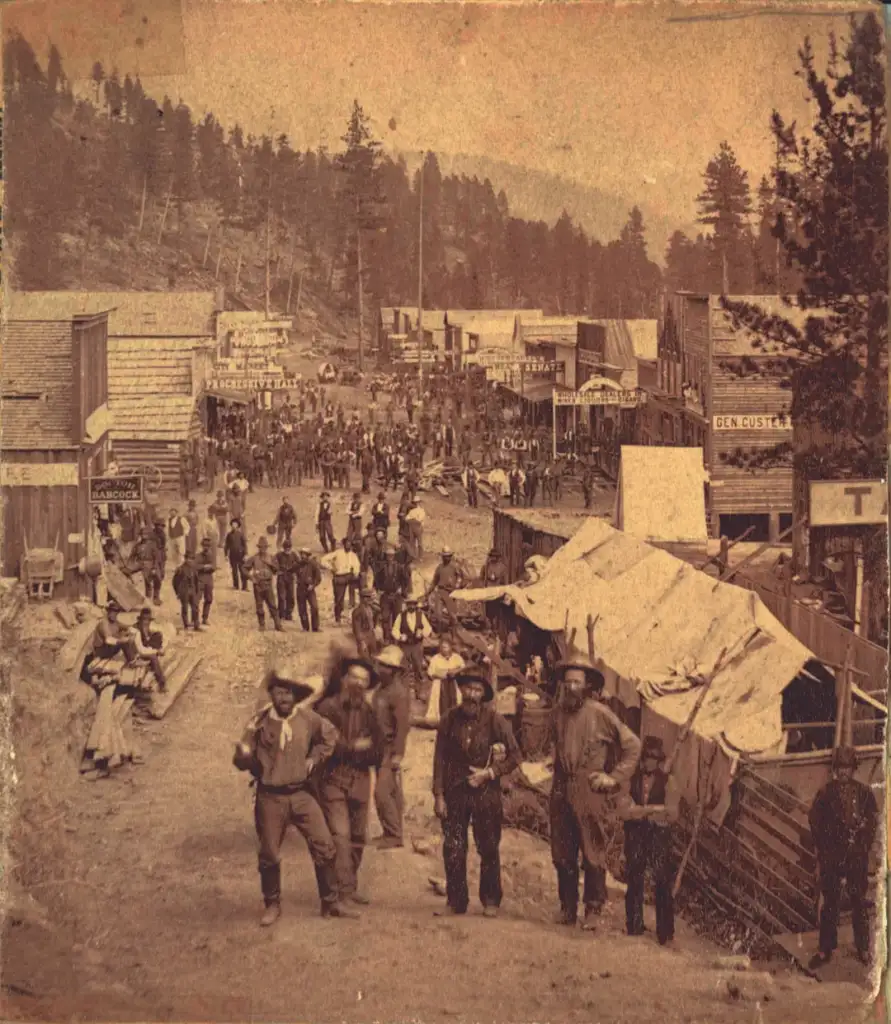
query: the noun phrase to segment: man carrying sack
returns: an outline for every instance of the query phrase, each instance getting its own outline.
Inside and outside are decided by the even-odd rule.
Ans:
[[[604,685],[604,677],[585,656],[575,655],[557,665],[558,699],[554,720],[554,773],[550,801],[551,852],[557,875],[561,908],[559,923],[569,925],[577,924],[580,853],[584,872],[584,930],[593,931],[598,917],[606,901],[606,821],[614,812],[614,797],[636,769],[641,747],[639,739],[603,704],[596,699]],[[613,768],[609,765],[614,747],[621,747],[621,757]]]
[[[281,915],[281,847],[288,824],[293,824],[305,839],[314,864],[323,917],[356,917],[355,913],[339,904],[335,869],[336,848],[321,809],[311,789],[311,775],[334,754],[338,732],[331,723],[304,705],[319,691],[321,681],[313,682],[303,667],[299,666],[276,666],[267,673],[263,683],[271,699],[249,722],[237,747],[233,762],[237,770],[250,772],[256,782],[255,823],[259,841],[259,868],[265,911],[260,922],[263,927],[273,925]]]
[[[435,744],[433,786],[435,812],[443,827],[443,856],[447,882],[448,906],[436,916],[466,913],[469,901],[467,876],[468,827],[472,822],[475,844],[480,856],[479,897],[486,917],[495,917],[502,900],[500,849],[503,810],[500,778],[512,772],[520,763],[520,753],[510,725],[491,706],[494,696],[492,686],[483,674],[469,670],[458,675],[457,682],[462,698],[461,704],[449,711],[440,723]]]

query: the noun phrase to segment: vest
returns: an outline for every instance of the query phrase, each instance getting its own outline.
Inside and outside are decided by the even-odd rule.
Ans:
[[[416,612],[416,625],[414,629],[409,628],[407,619],[408,615],[408,611],[403,611],[400,616],[399,632],[408,637],[406,643],[416,643],[422,641],[423,622],[420,611]]]
[[[330,502],[326,501],[320,502],[318,517],[319,522],[325,521],[331,519],[331,509]]]
[[[660,769],[656,770],[647,800],[647,805],[664,805],[666,793],[667,775]],[[637,771],[632,778],[630,784],[630,794],[635,804],[642,805],[642,781],[643,772]]]
[[[182,518],[178,516],[171,519],[168,532],[171,539],[175,539],[183,537],[185,532],[183,525]]]

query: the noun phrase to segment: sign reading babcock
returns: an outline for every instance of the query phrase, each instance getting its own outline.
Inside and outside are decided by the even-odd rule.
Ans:
[[[89,500],[91,504],[118,503],[116,504],[142,503],[144,496],[143,488],[144,478],[140,475],[128,475],[124,476],[92,477],[89,482]]]

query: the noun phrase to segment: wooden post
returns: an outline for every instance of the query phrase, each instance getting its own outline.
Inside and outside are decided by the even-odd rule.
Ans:
[[[141,201],[140,210],[138,230],[138,234],[141,234],[143,228],[147,194],[147,174],[145,174],[144,178]]]
[[[557,408],[555,399],[556,395],[556,387],[552,395],[552,453],[553,461],[556,462],[557,458],[557,419],[556,410]]]
[[[171,200],[172,194],[172,180],[167,195],[157,239],[157,245],[161,243]]]
[[[841,669],[836,669],[835,675],[836,681],[836,719],[833,746],[833,751],[845,743],[845,738],[848,731],[848,725],[846,721],[850,713],[849,703],[851,698],[850,683],[851,676],[852,644],[849,644],[846,654],[844,664]]]
[[[202,262],[202,268],[206,267],[207,262],[208,258],[212,234],[212,226],[208,228],[207,238]]]
[[[855,634],[859,636],[863,635],[864,629],[863,617],[864,595],[864,557],[862,553],[855,554],[855,587],[854,620],[853,628]]]
[[[239,248],[237,259],[236,269],[233,290],[236,295],[238,291],[242,261],[242,252]]]

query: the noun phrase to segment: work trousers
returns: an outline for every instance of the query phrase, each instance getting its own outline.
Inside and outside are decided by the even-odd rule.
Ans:
[[[315,589],[305,591],[298,590],[296,596],[297,609],[302,627],[306,631],[319,632],[319,609]]]
[[[423,645],[421,641],[414,643],[407,643],[401,645],[405,661],[406,668],[410,670],[414,676],[415,682],[415,691],[419,700],[424,701],[429,697],[430,683],[425,671],[423,652]]]
[[[819,926],[819,948],[821,953],[832,953],[837,947],[842,879],[845,879],[851,906],[855,947],[859,953],[868,953],[870,942],[869,904],[867,899],[868,883],[868,851],[851,851],[829,863],[820,863],[820,883],[822,899]]]
[[[202,620],[204,624],[208,623],[211,606],[213,602],[213,578],[199,580],[199,592],[202,602]]]
[[[224,544],[227,531],[228,514],[225,515],[217,516],[216,521],[219,539],[218,540],[218,547],[222,548]]]
[[[327,553],[336,550],[336,543],[332,524],[330,519],[318,521],[318,530],[320,541],[323,551]]]
[[[335,874],[338,894],[342,900],[357,892],[357,876],[367,839],[368,816],[371,791],[370,771],[340,771],[337,777],[327,779],[320,787],[320,801],[328,827],[336,848]]]
[[[291,526],[285,526],[278,523],[277,530],[277,547],[281,549],[285,540],[290,540],[292,535],[293,527]]]
[[[648,869],[651,873],[655,889],[656,928],[658,941],[663,944],[674,937],[674,908],[672,892],[673,874],[671,859],[670,828],[647,822],[627,822],[625,826],[626,894],[625,898],[626,916],[626,927],[628,935],[638,935],[644,933],[644,904],[645,876]]]
[[[271,582],[255,583],[253,589],[256,613],[260,627],[265,627],[265,607],[269,610],[276,628],[280,627],[280,619]]]
[[[292,793],[275,793],[258,789],[255,802],[255,824],[259,842],[259,867],[263,897],[266,905],[279,904],[281,896],[280,862],[281,848],[288,825],[293,824],[304,838],[315,867],[318,891],[323,904],[335,903],[337,898],[336,867],[336,847],[319,804],[308,790],[300,789]]]
[[[160,601],[161,577],[159,570],[153,568],[149,570],[142,570],[145,596],[148,600]]]
[[[357,577],[351,577],[348,586],[350,608],[355,609],[360,588],[360,579]]]
[[[401,611],[402,607],[402,596],[399,592],[394,594],[388,593],[380,593],[380,611],[382,631],[383,636],[387,641],[392,635],[392,629],[397,617]]]
[[[347,538],[352,542],[361,543],[362,539],[362,522],[360,518],[355,518],[351,516],[348,521]]]
[[[362,493],[370,493],[371,472],[369,471],[363,470],[361,476],[362,474]]]
[[[448,906],[460,913],[466,912],[469,900],[467,877],[468,828],[472,823],[474,842],[480,857],[479,899],[483,906],[499,907],[502,899],[500,863],[500,844],[502,825],[502,801],[500,785],[496,780],[475,790],[465,783],[457,786],[446,794],[446,817],[443,823],[443,856],[446,875]]]
[[[408,535],[411,553],[415,559],[420,559],[423,557],[423,525],[420,521],[408,521]]]
[[[292,621],[295,604],[295,581],[293,573],[289,572],[280,572],[277,577],[277,591],[279,612],[282,619],[288,621]]]
[[[180,598],[181,616],[184,629],[187,629],[191,626],[197,628],[199,624],[199,598],[197,593],[184,598]]]
[[[373,657],[378,653],[380,646],[376,635],[373,631],[360,633],[356,638],[357,650],[359,657],[364,658],[369,658]]]
[[[475,485],[469,487],[467,491],[468,507],[478,507],[478,489]]]
[[[168,539],[168,564],[173,571],[179,568],[183,561],[183,556],[184,542],[183,537],[172,537]]]
[[[248,577],[242,559],[230,560],[230,566],[232,574],[233,588],[237,590],[239,589],[244,590],[248,590]]]
[[[404,800],[401,771],[394,770],[391,763],[392,749],[385,748],[381,763],[377,769],[374,796],[377,813],[384,837],[403,841],[403,822]]]
[[[344,574],[333,576],[333,593],[334,615],[336,623],[340,624],[342,618],[347,590],[350,584],[351,576]]]
[[[605,855],[605,836],[599,822],[590,816],[580,817],[568,799],[562,794],[552,793],[550,803],[551,852],[558,879],[558,890],[561,907],[570,914],[578,913],[579,865],[580,854],[584,873],[583,900],[586,912],[598,913],[607,902]]]

